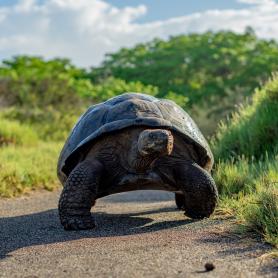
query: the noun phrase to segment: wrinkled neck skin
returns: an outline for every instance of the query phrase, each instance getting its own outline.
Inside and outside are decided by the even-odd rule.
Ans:
[[[142,173],[150,169],[152,163],[158,158],[162,156],[169,155],[172,153],[173,147],[173,143],[174,141],[173,136],[170,131],[162,129],[146,129],[142,131],[141,130],[140,134],[136,134],[133,140],[134,143],[130,147],[130,148],[126,154],[127,167],[129,171]]]
[[[150,166],[153,161],[161,155],[157,154],[151,154],[144,156],[142,156],[139,152],[138,148],[138,144],[136,141],[136,143],[132,145],[127,158],[129,168],[136,172],[141,173],[146,171]]]

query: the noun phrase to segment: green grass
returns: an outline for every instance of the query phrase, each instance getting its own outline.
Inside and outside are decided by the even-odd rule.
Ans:
[[[261,89],[256,91],[250,104],[241,107],[238,112],[234,113],[229,121],[225,123],[222,122],[215,137],[212,141],[213,149],[215,155],[217,159],[230,159],[230,158],[244,155],[249,158],[254,157],[255,159],[259,159],[267,153],[271,155],[277,152],[278,146],[278,77],[276,76],[271,80]]]
[[[25,127],[27,126],[35,132],[40,140],[53,142],[54,141],[64,141],[68,135],[71,129],[78,118],[85,109],[86,108],[81,109],[80,107],[75,108],[73,107],[68,107],[68,110],[62,110],[52,106],[48,106],[43,109],[38,107],[30,109],[29,107],[26,106],[22,107],[12,107],[4,109],[1,113],[0,123],[2,118],[3,121],[17,123],[17,126],[21,127]],[[24,133],[19,130],[18,135],[24,135]],[[16,130],[10,130],[12,134]],[[30,138],[28,142],[31,142]]]
[[[221,162],[217,163],[214,174],[214,178],[218,187],[220,195],[219,210],[224,212],[227,214],[236,216],[245,231],[254,231],[258,233],[263,237],[265,241],[270,243],[278,248],[278,156],[270,160],[268,158],[263,162],[251,162],[244,158],[238,159],[236,163],[232,161]]]
[[[22,124],[16,121],[4,119],[0,117],[0,147],[2,147],[6,145],[22,145],[29,146],[36,145],[38,142],[38,136],[36,133],[30,126]]]
[[[249,103],[241,106],[228,121],[223,122],[211,142],[212,148],[217,162],[214,169],[213,175],[219,190],[220,198],[218,210],[236,217],[244,231],[253,231],[261,235],[264,240],[274,246],[278,247],[278,150],[278,75],[260,89],[256,91]],[[33,105],[31,95],[26,94],[27,100],[21,105],[7,107],[1,110],[0,119],[0,197],[13,197],[37,189],[54,190],[59,184],[56,174],[56,167],[59,152],[65,139],[77,118],[87,107],[88,102],[64,103],[54,91],[51,85],[50,87],[54,100],[39,106]],[[115,79],[108,79],[104,85],[96,85],[89,91],[84,89],[83,98],[95,100],[102,100],[128,89],[141,91],[145,88],[156,94],[158,89],[154,87],[144,87],[139,83],[134,82],[130,83]],[[199,116],[203,113],[201,125],[211,128],[208,124],[203,109],[200,110]],[[186,99],[177,99],[176,93],[170,93],[166,96],[178,102],[184,102]],[[21,82],[16,85],[21,86]]]
[[[278,247],[278,115],[278,77],[277,75],[263,87],[255,93],[250,103],[241,107],[238,112],[234,113],[231,119],[221,125],[216,135],[212,141],[212,147],[216,157],[217,161],[214,171],[214,178],[218,187],[220,195],[219,210],[235,216],[245,231],[253,231],[260,234],[266,242]]]
[[[17,196],[35,189],[43,189],[52,190],[58,186],[58,181],[56,175],[56,169],[58,154],[62,144],[56,143],[47,143],[41,142],[36,146],[9,146],[0,148],[0,197],[10,197]]]
[[[246,222],[246,227],[257,232],[263,236],[265,240],[278,248],[278,186],[268,187],[267,185],[264,189],[264,186],[259,192],[254,195],[254,201],[247,204],[245,209],[242,213],[242,217]]]

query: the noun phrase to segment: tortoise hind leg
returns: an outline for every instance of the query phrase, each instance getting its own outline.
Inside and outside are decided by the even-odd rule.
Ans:
[[[96,160],[86,160],[81,163],[77,165],[75,169],[70,174],[66,182],[60,197],[59,204],[59,214],[61,223],[64,227],[65,230],[74,230],[91,229],[95,227],[94,221],[91,215],[90,210],[94,204],[99,182],[103,168],[102,164]]]
[[[175,177],[178,187],[183,191],[184,195],[184,200],[183,209],[185,210],[185,214],[191,218],[200,219],[205,217],[209,217],[213,212],[217,203],[218,194],[216,186],[213,179],[208,172],[195,163],[187,161],[177,164],[175,170]]]

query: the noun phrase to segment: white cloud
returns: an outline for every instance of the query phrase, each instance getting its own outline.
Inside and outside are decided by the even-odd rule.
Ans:
[[[48,58],[59,56],[71,58],[77,65],[86,66],[97,64],[102,60],[105,53],[115,51],[121,47],[134,45],[136,43],[149,40],[155,37],[166,38],[170,35],[211,30],[229,29],[238,32],[243,32],[246,26],[252,26],[260,37],[278,39],[278,3],[273,0],[238,0],[238,2],[248,4],[247,8],[235,10],[210,10],[203,12],[161,21],[151,22],[142,24],[136,23],[136,19],[145,15],[148,9],[144,6],[118,8],[100,0],[50,0],[42,2],[35,0],[20,0],[14,5],[0,8],[0,59],[7,58],[16,54],[29,54],[42,55]]]

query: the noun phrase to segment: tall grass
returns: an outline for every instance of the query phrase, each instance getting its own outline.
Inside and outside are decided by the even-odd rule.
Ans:
[[[36,84],[35,91],[30,90],[32,87],[21,88],[28,81],[24,80],[19,82],[11,81],[11,86],[6,92],[7,96],[14,92],[14,105],[1,110],[0,118],[0,197],[12,197],[39,188],[51,190],[57,187],[56,167],[58,154],[63,142],[74,122],[90,101],[103,100],[123,91],[147,91],[153,94],[158,94],[157,88],[153,86],[144,86],[140,83],[136,82],[129,83],[113,78],[106,80],[105,84],[94,86],[79,82],[74,84],[74,88],[68,83],[58,95],[56,92],[66,80],[56,80],[56,86],[53,86],[53,74],[45,84],[43,75]],[[228,211],[237,217],[247,230],[252,230],[262,235],[266,241],[277,247],[278,234],[277,230],[278,178],[278,76],[274,76],[264,87],[256,91],[250,103],[242,106],[228,121],[222,123],[211,143],[217,161],[214,171],[214,176],[220,192],[220,209]],[[177,99],[176,93],[168,93],[167,97],[179,102],[186,102],[183,98]],[[19,100],[16,92],[24,90],[23,94]],[[68,88],[70,93],[76,92],[73,98],[69,99]],[[29,75],[30,80],[33,81],[33,75]],[[45,99],[40,97],[43,91]],[[59,61],[55,61],[55,65],[59,64]],[[25,65],[21,72],[25,72]],[[18,101],[22,105],[15,105]],[[202,125],[208,125],[204,121]],[[80,89],[81,84],[85,86]]]
[[[58,153],[62,145],[55,142],[56,143],[47,143],[41,142],[36,146],[32,146],[28,147],[24,146],[8,146],[0,149],[0,197],[8,197],[17,196],[23,193],[36,189],[44,189],[51,190],[57,187],[58,183],[56,175],[56,169]]]
[[[250,158],[253,157],[257,160],[267,153],[270,155],[274,154],[278,148],[278,76],[275,75],[274,79],[270,81],[261,89],[256,91],[250,104],[243,106],[236,112],[232,116],[230,120],[226,123],[222,122],[215,137],[212,142],[214,151],[216,158],[227,159],[243,155]]]
[[[222,123],[215,137],[212,141],[212,145],[217,161],[214,173],[214,177],[218,186],[220,194],[220,208],[236,215],[237,217],[247,230],[252,230],[262,235],[263,239],[278,248],[278,76],[276,76],[261,89],[256,91],[250,104],[241,107],[238,112],[234,113],[231,119],[227,123]]]
[[[260,190],[254,195],[254,201],[247,204],[244,211],[242,211],[242,216],[246,223],[246,227],[259,233],[265,238],[265,240],[278,248],[278,186],[269,186],[263,183]]]

